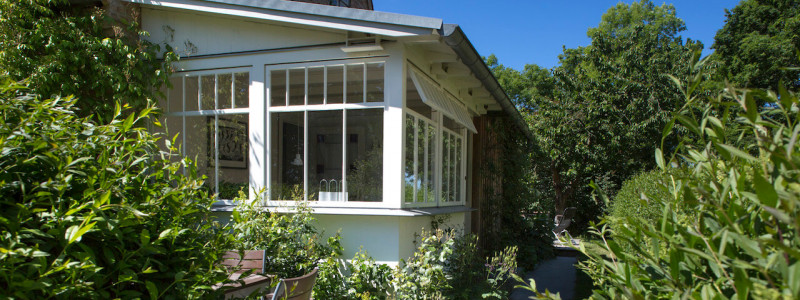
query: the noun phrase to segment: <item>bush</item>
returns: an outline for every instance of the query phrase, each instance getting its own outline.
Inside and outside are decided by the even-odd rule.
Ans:
[[[378,264],[363,250],[357,253],[350,262],[348,262],[331,257],[321,264],[320,271],[314,293],[314,298],[321,299],[388,299],[392,294],[393,289],[391,284],[392,278],[392,269],[388,266],[384,264]]]
[[[328,239],[327,243],[321,242],[319,238],[320,234],[313,225],[314,218],[311,214],[311,209],[304,203],[298,203],[295,211],[289,214],[282,214],[265,209],[258,204],[262,201],[246,201],[241,193],[238,203],[240,203],[232,213],[232,234],[236,242],[236,248],[243,250],[251,249],[266,250],[269,256],[265,271],[283,278],[288,278],[301,276],[310,272],[319,265],[319,261],[331,257],[338,257],[341,253],[340,238],[338,234]]]
[[[584,267],[597,284],[594,296],[598,298],[638,298],[771,299],[800,297],[800,236],[797,216],[800,212],[800,150],[797,139],[800,128],[800,102],[794,93],[781,90],[779,96],[770,91],[740,89],[730,86],[718,97],[706,99],[692,96],[698,82],[691,82],[682,88],[687,98],[687,107],[700,103],[704,108],[698,117],[687,109],[680,112],[665,130],[668,135],[675,123],[684,126],[691,134],[668,161],[661,150],[656,150],[656,160],[662,171],[676,165],[687,172],[672,175],[674,185],[666,186],[670,192],[667,200],[650,202],[662,215],[658,223],[635,222],[611,232],[604,226],[595,228],[596,233],[603,241],[595,251],[581,250],[590,257]],[[628,252],[619,246],[619,240],[633,245]],[[688,219],[682,211],[692,212],[694,217]],[[738,119],[730,116],[738,111]],[[760,107],[755,103],[767,103]]]
[[[118,106],[110,124],[98,124],[89,119],[75,116],[74,98],[40,99],[32,95],[26,95],[24,86],[0,77],[0,152],[0,257],[0,298],[90,298],[99,299],[122,298],[202,298],[212,291],[210,286],[228,277],[215,264],[230,241],[207,216],[213,199],[201,190],[202,181],[195,179],[191,162],[187,160],[169,161],[172,152],[160,152],[156,144],[157,138],[140,126],[149,123],[151,107],[121,120],[120,111],[127,108]],[[188,168],[189,177],[180,176],[182,167]]]
[[[460,235],[454,230],[444,231],[438,230],[434,232],[423,232],[421,244],[412,257],[405,261],[395,270],[393,283],[396,288],[396,299],[472,299],[477,298],[504,299],[508,294],[508,288],[507,283],[516,269],[516,256],[517,248],[513,246],[507,248],[493,257],[483,260],[479,254],[477,246],[477,238],[473,235]]]

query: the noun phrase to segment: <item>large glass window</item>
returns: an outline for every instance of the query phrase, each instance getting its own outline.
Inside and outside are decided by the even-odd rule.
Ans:
[[[406,103],[407,112],[405,123],[405,157],[404,202],[408,204],[416,204],[424,206],[436,204],[444,205],[462,204],[465,184],[464,164],[465,140],[466,129],[456,121],[435,110],[424,102],[420,93],[410,78],[407,80]]]
[[[167,137],[171,139],[175,134],[179,134],[176,140],[183,155],[196,162],[198,174],[206,176],[203,187],[221,199],[234,199],[240,190],[249,194],[248,149],[248,116],[247,111],[249,99],[249,72],[217,72],[212,73],[178,75],[170,79],[172,87],[167,93],[167,114],[166,119]]]
[[[383,63],[368,62],[324,65],[309,65],[268,70],[270,77],[270,164],[270,200],[305,200],[323,202],[343,202],[347,201],[382,202],[383,182],[383,105],[374,105],[369,102],[383,102]],[[333,110],[328,104],[339,105]]]

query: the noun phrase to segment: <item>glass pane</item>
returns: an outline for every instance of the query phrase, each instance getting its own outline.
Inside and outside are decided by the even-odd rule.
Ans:
[[[450,144],[449,142],[450,147],[449,151],[450,151],[449,157],[450,163],[450,167],[451,169],[449,173],[450,175],[450,191],[449,195],[450,201],[456,201],[456,183],[457,179],[456,172],[456,160],[457,162],[456,153],[456,149],[455,136],[451,134],[450,139]]]
[[[345,201],[346,197],[343,193],[342,171],[343,163],[343,134],[342,130],[343,122],[343,110],[317,111],[308,112],[308,134],[309,138],[308,173],[308,181],[309,187],[308,200],[331,201]]]
[[[406,121],[405,153],[404,183],[404,201],[407,203],[414,202],[414,183],[416,182],[415,175],[414,160],[416,151],[414,146],[415,136],[414,138],[415,128],[415,118],[411,115],[407,113]]]
[[[234,98],[235,104],[235,108],[245,108],[249,107],[249,73],[245,72],[240,73],[235,73],[234,75],[235,85],[234,90],[235,88]]]
[[[428,202],[425,200],[427,189],[426,185],[424,181],[427,175],[426,172],[425,157],[426,128],[424,120],[420,119],[417,122],[417,144],[416,148],[417,154],[417,175],[415,187],[417,189],[416,196],[416,202]]]
[[[198,83],[198,76],[189,76],[185,78],[185,85],[186,89],[185,94],[185,111],[197,111],[199,106],[198,101],[199,90]]]
[[[218,116],[217,135],[218,162],[219,194],[219,199],[233,199],[239,196],[239,191],[243,191],[244,195],[249,195],[248,150],[248,114],[238,114],[236,115],[224,115]]]
[[[286,106],[286,70],[274,70],[270,72],[271,80],[271,99],[270,106]]]
[[[426,185],[428,188],[427,197],[426,195],[427,202],[432,203],[436,201],[435,197],[435,193],[436,185],[435,185],[436,163],[435,157],[436,153],[436,127],[431,123],[427,123],[427,152],[426,161],[428,162],[426,174],[427,176],[426,181]]]
[[[272,113],[271,117],[270,174],[271,179],[270,188],[271,200],[303,200],[303,178],[304,158],[303,154],[304,142],[304,112],[283,112],[281,113]]]
[[[168,91],[167,98],[168,96],[168,107],[165,108],[167,112],[179,112],[183,111],[183,77],[173,77],[169,79],[172,86]]]
[[[454,132],[460,132],[460,130],[464,128],[463,126],[452,119],[448,117],[443,115],[443,123],[444,127]]]
[[[442,159],[443,163],[442,182],[441,198],[443,202],[450,202],[450,197],[449,193],[450,191],[450,169],[451,171],[450,162],[450,141],[448,133],[444,133],[442,141],[443,147]]]
[[[366,65],[367,75],[367,102],[384,102],[384,63],[382,62],[380,63],[369,63]]]
[[[348,201],[369,201],[380,202],[383,198],[383,167],[383,109],[360,109],[347,111],[347,177],[347,185]]]
[[[308,69],[308,104],[324,104],[324,67],[313,67]]]
[[[327,66],[327,94],[326,103],[330,104],[343,103],[343,95],[344,91],[343,84],[343,74],[344,66]]]
[[[217,75],[218,82],[217,83],[217,109],[228,109],[233,108],[232,99],[232,74],[226,73]]]
[[[424,103],[410,76],[407,78],[406,87],[407,88],[406,95],[406,106],[410,109],[424,116],[429,119],[433,118],[432,117],[432,111],[431,107]]]
[[[289,105],[304,105],[305,101],[305,68],[299,69],[293,69],[289,70]]]
[[[205,75],[201,77],[201,105],[200,110],[211,110],[215,109],[215,75]]]
[[[186,127],[182,134],[186,134],[185,139],[186,143],[184,146],[185,156],[196,162],[198,175],[204,175],[207,177],[202,187],[212,194],[216,193],[214,173],[214,129],[214,117],[200,116],[185,117]]]
[[[166,135],[163,140],[169,140],[173,147],[177,148],[182,142],[182,138],[183,136],[179,134],[183,131],[183,117],[179,116],[167,116],[165,123],[161,123],[167,127],[165,129]],[[173,153],[177,155],[183,155],[179,152]],[[173,144],[173,138],[178,135],[174,142]],[[178,160],[179,158],[174,159]]]
[[[462,144],[462,139],[458,138],[455,144],[456,152],[456,168],[455,172],[456,176],[456,180],[455,185],[456,185],[455,200],[460,202],[462,199],[462,188],[464,180],[462,172],[462,157],[463,153]]]
[[[355,64],[353,65],[347,65],[347,97],[346,99],[347,103],[360,103],[364,102],[364,64]]]

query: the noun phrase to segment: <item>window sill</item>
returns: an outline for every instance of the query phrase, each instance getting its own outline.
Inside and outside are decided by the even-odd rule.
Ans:
[[[351,215],[374,216],[406,216],[410,217],[421,216],[429,216],[454,213],[469,212],[476,210],[476,209],[464,206],[448,206],[446,207],[435,207],[425,208],[403,209],[381,208],[361,208],[339,207],[310,207],[314,214],[327,215]],[[211,207],[211,211],[216,212],[232,212],[236,205],[233,201],[223,200],[216,203]],[[267,206],[263,207],[282,213],[291,213],[295,209],[291,207],[270,207]]]

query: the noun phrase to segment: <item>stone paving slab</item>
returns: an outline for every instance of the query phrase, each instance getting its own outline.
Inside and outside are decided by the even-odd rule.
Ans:
[[[577,257],[563,256],[557,256],[556,258],[542,262],[536,269],[524,275],[526,282],[531,278],[535,279],[538,291],[541,292],[548,290],[552,293],[560,293],[561,299],[566,300],[574,299],[575,295],[575,283],[577,274],[577,270],[575,266],[578,262]],[[510,300],[516,300],[529,299],[533,294],[532,292],[519,289],[515,289],[510,296]]]

